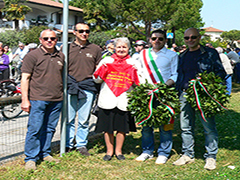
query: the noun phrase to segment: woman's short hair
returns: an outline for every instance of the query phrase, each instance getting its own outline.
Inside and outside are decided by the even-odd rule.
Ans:
[[[128,48],[130,49],[131,46],[130,43],[129,39],[126,37],[119,37],[121,38],[116,38],[114,41],[114,47],[117,47],[115,46],[119,43],[117,42],[122,42],[127,44]]]

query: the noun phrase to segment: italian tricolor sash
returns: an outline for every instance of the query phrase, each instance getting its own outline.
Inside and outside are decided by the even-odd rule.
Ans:
[[[146,69],[153,83],[156,84],[159,82],[164,83],[164,81],[160,72],[158,69],[158,68],[152,56],[151,51],[152,48],[147,49],[143,50],[143,54],[144,68],[146,72]]]
[[[163,77],[162,76],[152,56],[151,51],[152,48],[147,49],[143,50],[144,72],[145,71],[147,71],[153,83],[156,84],[159,82],[164,83]],[[174,121],[173,116],[175,113],[173,109],[169,105],[161,103],[161,101],[159,101],[162,105],[166,106],[166,107],[170,112],[172,115],[170,119],[169,120],[169,124],[163,126],[165,131],[171,130],[173,129],[173,125]],[[149,103],[149,112],[150,112],[147,118],[144,119],[140,122],[138,123],[140,124],[147,120],[151,118],[152,114],[152,101],[154,92],[157,92],[158,90],[159,89],[155,89],[148,95],[152,95],[151,96]],[[157,97],[158,99],[160,98],[158,97]]]

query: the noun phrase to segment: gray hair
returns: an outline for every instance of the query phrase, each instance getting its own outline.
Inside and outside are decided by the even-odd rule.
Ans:
[[[222,53],[223,53],[223,49],[221,47],[217,47],[216,49],[219,54]]]
[[[129,39],[126,37],[119,37],[121,38],[116,38],[114,41],[114,47],[116,47],[116,45],[117,45],[119,41],[127,44],[128,48],[130,49],[131,48]]]
[[[56,37],[57,37],[56,32],[54,30],[50,29],[47,29],[43,30],[40,34],[40,39],[42,36],[43,32],[47,31],[51,31],[54,32]]]

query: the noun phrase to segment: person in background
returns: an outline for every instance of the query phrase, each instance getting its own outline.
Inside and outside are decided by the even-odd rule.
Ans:
[[[189,81],[195,78],[198,73],[202,73],[205,71],[209,72],[213,72],[217,75],[223,79],[226,75],[225,71],[222,65],[219,55],[215,49],[200,45],[201,36],[199,32],[196,28],[188,28],[184,33],[184,39],[185,43],[188,47],[187,50],[180,54],[179,58],[178,69],[178,78],[176,84],[176,88],[178,89],[180,96],[180,111],[181,109],[180,118],[180,126],[182,131],[181,135],[182,139],[182,149],[183,155],[177,160],[173,164],[178,166],[193,163],[195,154],[194,149],[194,126],[196,117],[195,116],[195,111],[188,102],[185,96],[186,95],[186,91],[189,87]],[[201,121],[204,129],[205,139],[205,145],[206,151],[204,155],[206,162],[204,168],[208,170],[214,170],[216,167],[216,157],[218,150],[218,137],[215,120],[215,116],[207,118],[207,122],[200,116]]]
[[[120,89],[119,82],[117,85],[113,82],[117,87],[113,90],[110,89],[111,85],[109,86],[106,81],[103,81],[101,74],[104,74],[107,68],[111,68],[108,66],[117,66],[113,69],[115,69],[114,74],[117,72],[116,68],[123,68],[128,65],[130,65],[130,71],[126,72],[118,70],[121,74],[121,79],[120,84],[125,82],[123,76],[124,73],[132,74],[132,71],[137,70],[133,67],[139,67],[138,62],[132,59],[129,54],[130,42],[128,38],[122,37],[123,38],[118,38],[114,41],[115,53],[111,57],[107,57],[101,60],[94,75],[95,77],[94,81],[97,83],[101,83],[101,89],[99,94],[98,105],[99,108],[98,119],[96,126],[95,132],[99,133],[104,131],[104,137],[107,150],[106,154],[103,158],[103,160],[107,161],[111,160],[114,154],[118,160],[123,160],[126,158],[122,153],[122,148],[126,134],[130,131],[136,131],[134,120],[131,116],[127,109],[128,102],[127,99],[127,92],[130,92],[133,88],[133,84],[129,89],[125,89],[119,96],[115,94],[116,89]],[[114,150],[114,133],[116,130],[116,138],[115,153]],[[111,77],[110,75],[106,78]],[[127,78],[132,78],[131,76]]]
[[[90,32],[89,26],[82,22],[75,24],[73,32],[76,39],[69,45],[69,49],[68,80],[68,111],[69,115],[67,124],[66,147],[66,152],[69,152],[75,149],[82,155],[87,156],[91,156],[87,148],[89,129],[89,122],[90,114],[95,95],[98,91],[97,87],[93,80],[92,76],[98,63],[100,62],[101,58],[101,49],[96,45],[89,42],[88,39]],[[78,126],[75,139],[75,123],[76,113],[78,113]],[[76,144],[73,143],[76,142]]]
[[[114,52],[114,43],[113,45],[114,40],[108,40],[105,44],[106,50],[102,52],[102,59],[106,57],[107,56],[111,56]]]
[[[9,78],[13,77],[12,68],[12,58],[13,54],[12,54],[11,50],[8,45],[4,45],[3,47],[4,51],[4,54],[8,55],[9,59]]]
[[[59,118],[62,106],[63,94],[63,76],[62,78],[64,63],[64,54],[56,49],[55,47],[57,40],[56,33],[52,30],[48,29],[42,31],[39,39],[41,46],[35,50],[30,52],[24,57],[22,69],[21,89],[22,93],[22,102],[21,107],[23,111],[29,113],[27,132],[25,142],[25,150],[24,152],[26,156],[25,161],[26,162],[25,167],[26,170],[36,170],[36,162],[40,159],[51,162],[59,162],[59,159],[54,158],[50,155],[51,151],[51,143]]]
[[[227,54],[226,54],[227,56],[230,60],[233,67],[234,75],[233,73],[233,78],[236,83],[240,83],[240,58],[238,54],[234,51],[233,51],[229,48],[226,49]]]
[[[37,44],[35,43],[32,43],[28,44],[29,53],[30,51],[31,53],[31,51],[36,49],[37,48]]]
[[[141,40],[137,40],[135,44],[134,43],[135,52],[132,56],[132,58],[138,60],[139,59],[139,55],[140,53],[145,47],[147,43],[145,41]]]
[[[26,46],[21,42],[19,42],[18,47],[18,48],[14,54],[12,58],[13,59],[17,56],[19,56],[19,60],[17,64],[18,64],[17,67],[18,74],[21,75],[21,68],[23,60],[23,59],[28,52],[28,47]],[[21,77],[22,76],[18,77],[21,78]]]
[[[210,48],[214,48],[212,44],[213,43],[206,43],[206,45],[205,46]]]
[[[159,83],[164,83],[170,87],[175,84],[178,75],[177,72],[178,57],[177,53],[166,48],[165,45],[167,41],[166,34],[165,32],[159,29],[160,30],[155,30],[151,32],[150,42],[153,48],[145,49],[140,53],[140,62],[143,69],[142,77],[148,81],[148,83],[154,84]],[[159,128],[160,136],[160,144],[157,150],[158,157],[155,162],[157,164],[165,164],[167,161],[171,151],[173,142],[172,139],[172,128],[167,128],[166,129],[167,125],[162,125],[155,128]],[[152,159],[154,155],[153,156],[154,151],[154,127],[143,125],[141,133],[142,133],[142,150],[143,150],[141,155],[134,160],[142,162],[148,159]]]
[[[5,51],[1,46],[0,48],[0,80],[4,80],[9,79],[10,74],[9,67],[9,56],[5,54],[4,55]]]
[[[219,54],[222,64],[227,74],[225,78],[225,81],[228,93],[226,93],[230,95],[231,94],[232,84],[232,77],[233,71],[231,63],[229,58],[223,53],[223,49],[221,47],[217,47],[216,49]]]

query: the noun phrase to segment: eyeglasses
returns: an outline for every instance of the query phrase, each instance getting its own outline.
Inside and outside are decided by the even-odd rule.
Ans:
[[[162,37],[152,37],[152,39],[151,37],[152,41],[156,41],[158,39],[160,41],[164,41],[164,38]]]
[[[56,37],[45,37],[41,38],[45,41],[48,41],[50,38],[51,41],[55,41],[56,39]]]
[[[79,30],[75,30],[80,33],[80,34],[85,32],[87,34],[91,33],[90,32],[90,30],[85,30],[81,29]]]
[[[200,36],[185,36],[184,38],[185,40],[189,40],[191,38],[192,39],[196,39]]]

